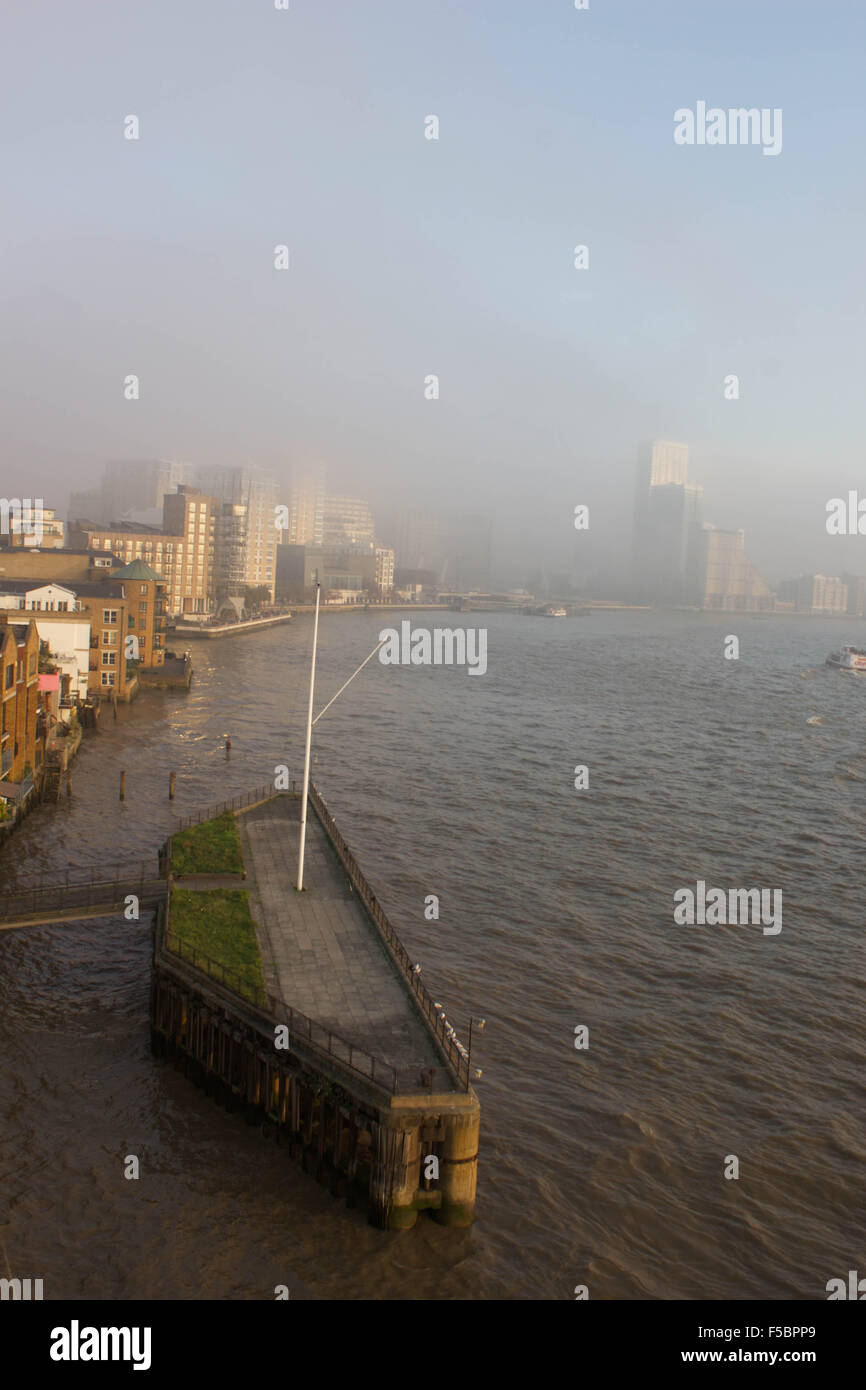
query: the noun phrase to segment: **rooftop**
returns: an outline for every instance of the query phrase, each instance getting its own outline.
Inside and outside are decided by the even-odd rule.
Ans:
[[[164,582],[163,577],[154,570],[142,558],[137,558],[112,573],[112,579],[127,579],[160,582]]]

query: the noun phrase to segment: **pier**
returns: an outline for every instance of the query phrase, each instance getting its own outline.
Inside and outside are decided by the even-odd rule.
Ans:
[[[480,1107],[470,1082],[470,1060],[421,980],[315,786],[310,785],[306,889],[300,894],[293,888],[301,796],[289,792],[248,797],[249,807],[231,812],[240,834],[244,877],[225,875],[233,890],[243,886],[261,955],[262,985],[252,984],[182,937],[174,928],[172,897],[177,886],[202,892],[201,920],[209,919],[208,892],[218,891],[216,875],[201,881],[174,877],[170,847],[165,856],[170,891],[158,909],[154,941],[151,1019],[153,1049],[230,1108],[271,1130],[305,1168],[353,1205],[365,1205],[372,1225],[405,1230],[425,1208],[445,1225],[468,1226],[474,1215]]]
[[[167,631],[173,637],[197,637],[209,639],[225,636],[240,635],[261,630],[279,625],[290,623],[292,619],[291,612],[258,619],[250,619],[224,624],[203,624],[184,622],[182,619],[173,623]]]
[[[301,797],[296,791],[275,793],[270,785],[179,822],[180,828],[152,862],[69,870],[61,877],[10,890],[0,900],[0,931],[154,912],[150,1039],[154,1055],[170,1061],[229,1110],[238,1110],[288,1148],[290,1156],[350,1205],[364,1207],[372,1224],[383,1229],[407,1229],[424,1209],[446,1226],[467,1226],[474,1218],[480,1109],[471,1081],[470,1058],[406,952],[317,789],[310,782],[305,890],[294,889]],[[233,913],[228,941],[235,946],[246,914],[253,957],[245,974],[220,960],[219,941],[211,953],[182,929],[181,916],[206,933],[227,901]],[[237,852],[197,873],[184,841],[193,826],[233,835]],[[218,837],[210,856],[224,853]]]

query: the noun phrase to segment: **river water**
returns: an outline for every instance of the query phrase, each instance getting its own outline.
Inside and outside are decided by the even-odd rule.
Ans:
[[[12,1274],[44,1278],[46,1298],[269,1298],[281,1282],[297,1297],[341,1299],[567,1299],[584,1283],[591,1298],[824,1298],[827,1280],[866,1267],[863,843],[866,784],[866,685],[822,667],[825,654],[852,634],[834,622],[618,612],[559,622],[507,614],[449,615],[447,621],[488,628],[488,669],[385,667],[374,659],[316,727],[314,776],[412,955],[465,1042],[470,1013],[488,1020],[472,1048],[483,1112],[477,1223],[467,1233],[444,1230],[425,1217],[406,1235],[378,1233],[298,1169],[283,1151],[150,1056],[148,1028],[150,925],[107,920],[0,934],[0,1234]],[[190,694],[148,692],[87,738],[73,770],[73,798],[37,810],[9,843],[0,862],[0,889],[82,865],[152,857],[178,815],[269,781],[280,763],[299,773],[312,623],[303,616],[286,628],[193,646],[196,675]],[[712,886],[781,889],[784,926],[776,936],[756,926],[675,926],[672,893],[702,879]],[[317,709],[375,646],[380,628],[405,616],[355,613],[322,617]],[[125,1155],[140,1157],[140,1180],[123,1179]],[[440,920],[424,920],[426,894],[440,896]],[[739,636],[740,660],[724,659],[724,638]],[[574,789],[576,764],[589,767],[589,789]],[[589,1027],[589,1049],[574,1049],[575,1026]],[[167,802],[169,771],[177,771],[177,800]],[[126,770],[126,802],[118,802],[119,770]],[[433,614],[416,614],[416,626],[444,622]]]

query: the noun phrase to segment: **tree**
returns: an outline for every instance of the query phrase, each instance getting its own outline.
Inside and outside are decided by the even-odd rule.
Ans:
[[[244,588],[244,602],[247,610],[251,612],[270,602],[270,590],[265,586],[257,586],[251,587],[249,586]]]

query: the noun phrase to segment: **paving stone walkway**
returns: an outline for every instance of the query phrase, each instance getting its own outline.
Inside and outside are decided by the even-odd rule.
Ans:
[[[413,1008],[407,986],[386,951],[375,928],[349,884],[348,877],[312,807],[308,813],[303,894],[296,891],[300,801],[281,796],[237,815],[252,913],[257,929],[267,988],[290,1005],[395,1068],[442,1067],[432,1039]]]

